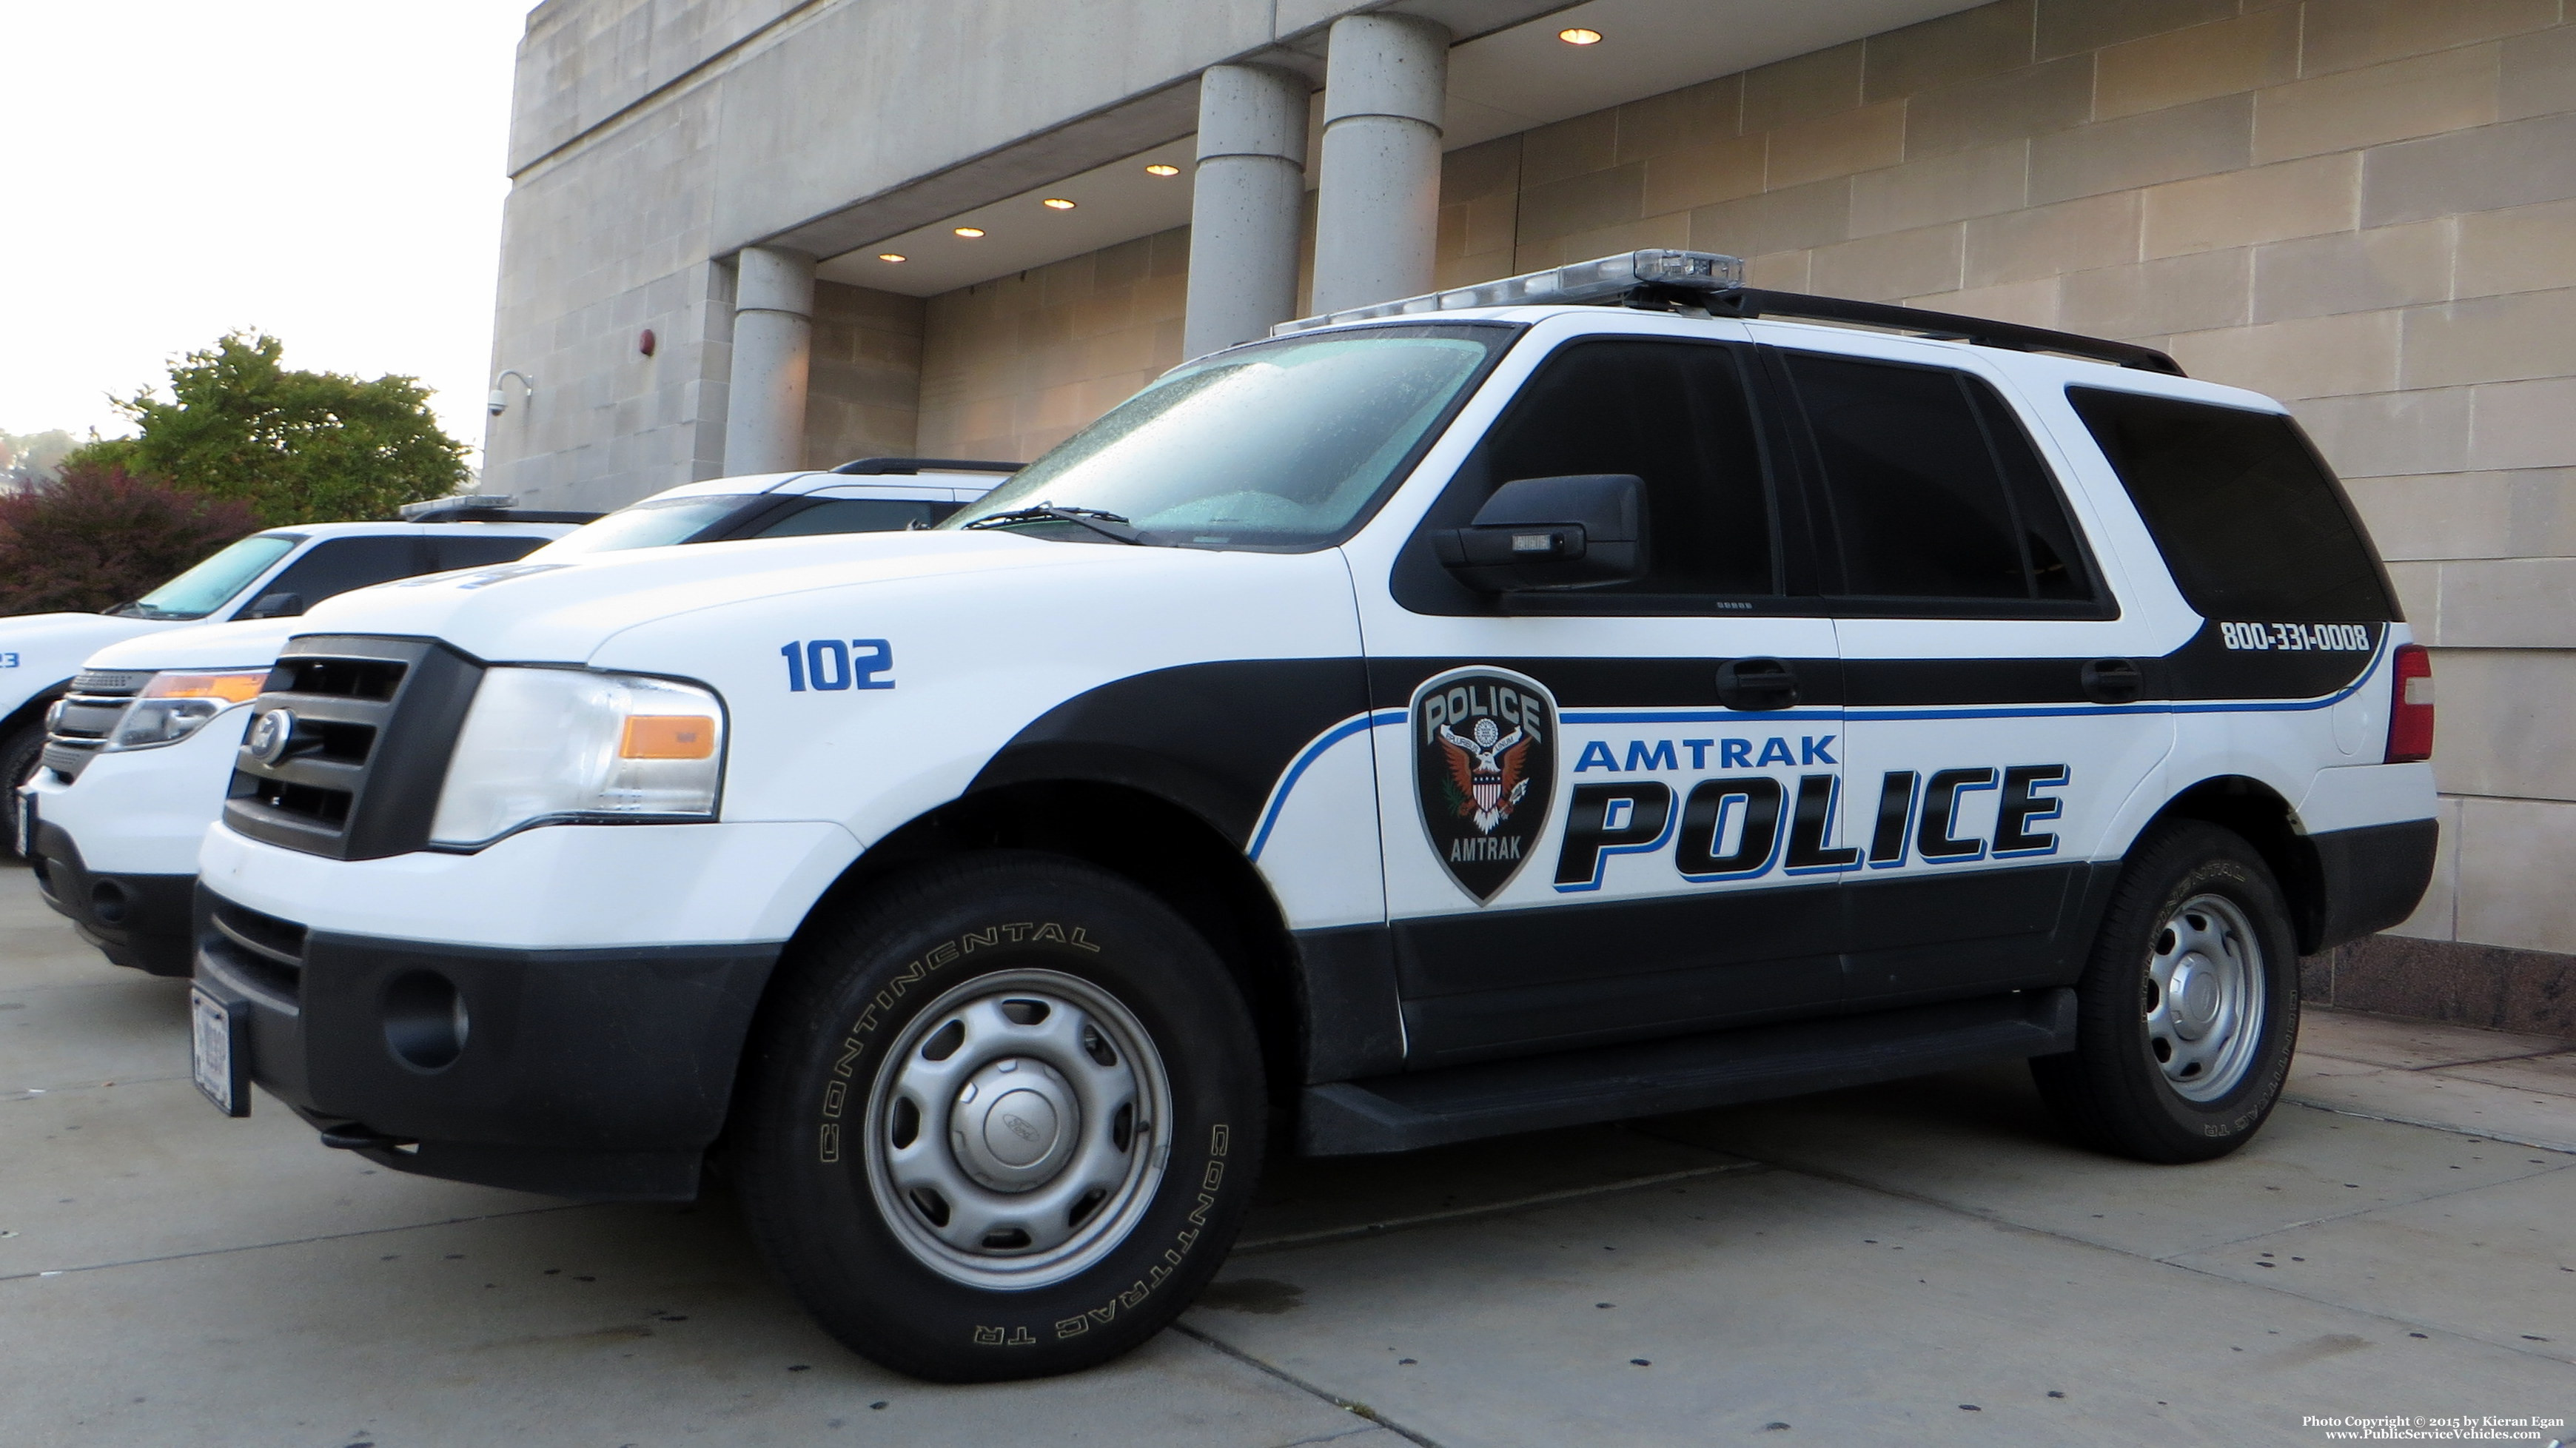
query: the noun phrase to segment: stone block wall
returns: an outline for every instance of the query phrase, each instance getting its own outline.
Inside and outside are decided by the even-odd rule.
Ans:
[[[925,306],[921,299],[831,282],[816,283],[805,438],[805,465],[825,468],[864,456],[916,456]]]
[[[512,368],[537,377],[533,398],[510,386],[508,410],[486,423],[486,485],[535,507],[606,509],[719,470],[732,321],[732,270],[707,260],[704,244],[716,126],[711,94],[700,90],[634,113],[576,152],[518,175],[505,215],[492,369]],[[646,357],[637,344],[647,327],[656,333],[656,352]]]
[[[1179,228],[933,297],[927,304],[921,368],[919,444],[925,456],[1027,461],[1179,362],[1187,269],[1187,228]]]

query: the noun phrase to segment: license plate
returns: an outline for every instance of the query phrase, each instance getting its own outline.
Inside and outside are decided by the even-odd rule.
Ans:
[[[22,857],[33,858],[36,832],[37,795],[33,788],[23,786],[15,791],[12,812],[12,844]]]
[[[200,988],[191,988],[192,1072],[196,1086],[223,1113],[234,1118],[249,1116],[246,1006],[216,1001]]]

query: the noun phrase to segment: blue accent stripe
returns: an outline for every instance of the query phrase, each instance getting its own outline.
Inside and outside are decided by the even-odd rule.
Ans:
[[[1407,716],[1405,710],[1380,710],[1345,720],[1311,742],[1290,765],[1264,811],[1247,852],[1249,859],[1258,862],[1288,798],[1304,772],[1332,746],[1354,735],[1383,724],[1401,724]]]

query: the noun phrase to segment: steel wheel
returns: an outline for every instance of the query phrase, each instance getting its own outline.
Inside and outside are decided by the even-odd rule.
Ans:
[[[867,1110],[866,1169],[879,1209],[903,1246],[925,1265],[962,1285],[1004,1290],[1042,1287],[1079,1273],[1124,1239],[1153,1196],[1168,1154],[1170,1088],[1161,1056],[1135,1016],[1106,991],[1076,977],[1048,970],[1017,970],[966,981],[922,1010],[878,1070]]]
[[[2256,1057],[2266,1009],[2263,948],[2251,922],[2235,903],[2216,894],[2202,893],[2185,900],[2160,927],[2152,945],[2144,1022],[2150,1049],[2174,1092],[2194,1102],[2213,1101],[2237,1087]]]

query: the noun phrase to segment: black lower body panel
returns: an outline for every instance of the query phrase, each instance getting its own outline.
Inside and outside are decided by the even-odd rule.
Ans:
[[[541,950],[456,946],[321,933],[251,911],[199,890],[195,966],[199,987],[248,1011],[251,1078],[340,1143],[398,1171],[588,1199],[684,1200],[696,1195],[704,1153],[722,1128],[753,1012],[777,957],[778,946]]]
[[[190,975],[192,954],[191,911],[195,875],[114,874],[89,871],[69,833],[40,819],[30,861],[40,893],[49,906],[72,921],[78,933],[113,963],[157,975],[183,977]]]
[[[2313,924],[2302,930],[2301,949],[2310,954],[2398,925],[2415,911],[2432,878],[2438,844],[2438,822],[2431,818],[2319,833],[2306,837],[2316,873],[2316,904]]]
[[[1403,1152],[1481,1137],[1689,1110],[1858,1085],[1997,1061],[2060,1053],[2075,1046],[2075,993],[2061,987],[1941,1004],[1768,1026],[1308,1087],[1301,1100],[1300,1147],[1312,1156]]]

